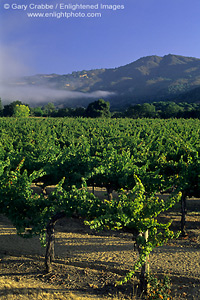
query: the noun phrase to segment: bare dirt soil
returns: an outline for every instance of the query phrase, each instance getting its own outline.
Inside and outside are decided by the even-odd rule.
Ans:
[[[56,245],[55,252],[56,256],[53,266],[53,271],[49,274],[44,274],[44,257],[45,249],[40,247],[40,243],[38,238],[29,239],[23,239],[15,234],[16,232],[11,223],[4,217],[0,214],[0,299],[16,300],[21,299],[70,299],[74,300],[85,299],[137,299],[135,297],[138,281],[136,276],[133,280],[122,286],[115,286],[116,281],[123,278],[127,271],[131,270],[138,253],[135,252],[131,235],[123,232],[106,232],[96,233],[84,225],[82,220],[62,219],[56,226]],[[172,298],[176,300],[181,299],[196,300],[200,300],[200,199],[190,199],[188,202],[188,213],[186,218],[188,237],[169,242],[166,246],[156,248],[150,256],[150,268],[152,273],[157,274],[159,279],[168,274],[172,283]],[[165,221],[173,219],[173,229],[178,230],[180,227],[180,205],[161,217]]]

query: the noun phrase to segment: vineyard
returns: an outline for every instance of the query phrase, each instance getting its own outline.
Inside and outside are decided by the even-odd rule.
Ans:
[[[187,203],[191,197],[200,198],[200,161],[199,157],[200,141],[200,121],[195,119],[173,119],[169,120],[149,119],[132,120],[128,119],[76,119],[26,118],[22,119],[12,118],[0,118],[0,196],[1,214],[7,218],[17,230],[17,234],[25,239],[29,239],[38,236],[42,245],[46,246],[45,259],[45,267],[40,269],[48,274],[52,272],[52,262],[56,260],[55,245],[55,227],[57,222],[66,217],[75,220],[81,220],[85,226],[94,232],[110,231],[128,234],[133,246],[132,251],[138,253],[136,260],[130,267],[127,273],[116,281],[117,285],[126,284],[136,275],[140,282],[139,287],[140,293],[148,299],[172,299],[168,296],[149,294],[149,267],[148,260],[153,250],[164,245],[171,240],[179,237],[187,238]],[[181,218],[178,230],[174,230],[170,220],[165,223],[159,216],[175,207],[178,207]],[[94,190],[105,188],[105,197],[96,197]],[[41,193],[33,193],[33,188],[38,188]],[[51,193],[47,193],[48,186],[53,186]],[[166,193],[170,195],[167,197],[161,196]]]

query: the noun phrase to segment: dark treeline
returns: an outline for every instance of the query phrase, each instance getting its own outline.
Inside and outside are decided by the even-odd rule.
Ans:
[[[89,104],[86,108],[82,107],[78,107],[74,108],[68,107],[62,108],[58,107],[53,103],[48,103],[44,106],[32,107],[18,100],[4,106],[2,104],[0,98],[0,116],[6,117],[10,117],[15,116],[15,109],[16,105],[25,105],[29,107],[30,111],[30,116],[37,117],[89,117],[94,118],[101,117],[124,118],[131,118],[135,119],[140,118],[159,118],[163,119],[172,118],[200,118],[200,103],[190,103],[184,102],[178,103],[167,101],[149,103],[137,104],[129,106],[128,108],[120,111],[110,111],[110,102],[100,99]]]
[[[189,103],[185,102],[179,103],[171,102],[167,102],[161,101],[163,102],[158,102],[139,104],[133,105],[131,106],[123,112],[118,113],[120,116],[120,113],[122,117],[135,118],[159,118],[163,119],[172,118],[200,118],[200,104],[194,103]]]

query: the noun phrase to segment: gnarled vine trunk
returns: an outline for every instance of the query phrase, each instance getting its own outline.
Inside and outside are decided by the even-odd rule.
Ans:
[[[47,237],[47,242],[45,258],[45,265],[46,271],[48,274],[51,270],[51,264],[54,259],[55,253],[55,226],[57,221],[62,218],[65,217],[65,213],[63,212],[58,212],[60,213],[56,213],[51,219],[47,225],[46,229]]]
[[[142,265],[140,275],[140,282],[139,286],[140,294],[143,295],[147,295],[148,289],[148,283],[149,267],[149,261],[148,263],[149,258],[147,255],[145,263]],[[146,242],[148,241],[148,237],[149,233],[148,230],[141,234],[144,236]],[[141,252],[140,247],[138,247],[139,254]]]
[[[106,187],[107,191],[108,199],[110,202],[113,198],[113,194],[112,196],[113,188],[111,187]]]
[[[187,212],[186,199],[186,192],[184,192],[182,193],[181,202],[181,234],[184,238],[187,235],[186,230],[186,216]]]

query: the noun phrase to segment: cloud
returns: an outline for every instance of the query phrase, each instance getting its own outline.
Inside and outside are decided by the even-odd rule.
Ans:
[[[30,74],[32,70],[31,70],[23,63],[21,59],[23,56],[21,52],[20,53],[16,50],[5,47],[2,47],[0,51],[0,96],[2,99],[3,104],[18,100],[31,105],[38,105],[41,103],[62,101],[63,102],[70,103],[74,102],[70,100],[77,99],[76,104],[78,104],[78,99],[89,99],[105,98],[109,96],[113,95],[113,93],[106,91],[99,91],[99,90],[89,93],[85,93],[76,91],[62,90],[57,89],[53,86],[45,85],[31,85],[21,79],[26,74]]]
[[[89,93],[85,93],[73,91],[58,90],[56,89],[43,86],[19,85],[5,85],[0,87],[0,95],[4,102],[11,102],[17,100],[21,101],[28,104],[37,104],[47,102],[55,102],[61,100],[67,101],[74,99],[93,99],[111,96],[113,93],[105,91],[96,91]]]

